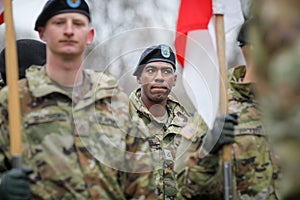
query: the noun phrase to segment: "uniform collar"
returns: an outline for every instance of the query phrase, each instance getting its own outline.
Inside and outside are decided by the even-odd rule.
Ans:
[[[254,93],[255,85],[254,83],[243,83],[243,80],[245,76],[246,72],[246,66],[239,66],[229,70],[228,74],[229,84],[229,92],[230,98],[239,99],[247,101],[255,101],[255,97]]]
[[[63,94],[68,95],[64,90],[57,86],[57,84],[46,75],[46,70],[45,66],[32,66],[26,70],[26,77],[28,81],[29,89],[35,97],[40,97],[48,95],[52,93],[59,93]],[[112,77],[100,72],[95,72],[91,70],[84,70],[85,75],[88,80],[92,85],[91,91],[87,93],[87,97],[95,96],[96,99],[102,98],[106,97],[111,96],[116,92],[117,84],[116,80]]]
[[[167,120],[171,123],[175,123],[175,125],[181,125],[185,123],[188,119],[189,115],[188,114],[184,108],[175,98],[170,95],[169,94],[167,101],[167,111],[169,114],[169,120]],[[130,101],[136,110],[151,119],[155,119],[151,113],[149,111],[143,104],[140,97],[141,97],[141,88],[138,88],[130,94]]]

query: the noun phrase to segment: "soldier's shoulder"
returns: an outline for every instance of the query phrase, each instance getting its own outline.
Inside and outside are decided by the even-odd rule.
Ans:
[[[167,103],[170,108],[175,111],[175,115],[184,115],[186,117],[190,117],[190,115],[183,104],[181,104],[178,100],[173,97],[174,96],[169,95],[168,98],[168,99]]]
[[[208,127],[203,118],[197,112],[191,117],[190,117],[188,122],[181,131],[180,134],[185,138],[192,141],[193,142],[198,142],[202,140],[208,129]]]
[[[93,83],[97,83],[102,85],[104,88],[104,86],[109,87],[116,87],[118,84],[117,79],[112,75],[106,72],[101,71],[97,71],[89,69],[85,69],[85,73],[89,75]]]
[[[20,98],[22,98],[22,94],[23,94],[29,90],[28,87],[28,83],[27,79],[24,78],[24,79],[19,80],[18,82],[18,86],[19,94]],[[4,86],[0,91],[0,101],[2,102],[7,100],[8,98],[8,88],[9,90],[8,86]]]

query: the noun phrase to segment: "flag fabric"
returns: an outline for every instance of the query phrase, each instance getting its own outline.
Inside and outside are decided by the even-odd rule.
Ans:
[[[223,0],[181,0],[178,16],[176,31],[175,45],[177,57],[179,62],[183,68],[183,85],[191,101],[198,112],[211,129],[218,111],[220,84],[220,77],[218,60],[217,55],[214,14],[224,14],[225,33],[227,33],[235,27],[243,23],[243,18],[240,1],[238,0],[226,0],[226,4],[221,1]]]
[[[0,26],[4,21],[4,0],[0,0]]]

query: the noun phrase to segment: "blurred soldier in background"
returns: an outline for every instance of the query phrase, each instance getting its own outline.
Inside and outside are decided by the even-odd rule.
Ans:
[[[176,66],[176,60],[175,55],[170,47],[161,43],[160,45],[152,46],[146,49],[142,54],[133,75],[137,77],[137,82],[142,86],[131,93],[130,97],[131,109],[131,113],[136,114],[144,121],[150,131],[151,137],[149,137],[150,145],[152,150],[156,156],[154,160],[156,161],[155,166],[154,176],[157,194],[159,194],[159,199],[175,199],[177,195],[177,186],[173,170],[176,151],[179,144],[180,138],[179,132],[184,126],[188,120],[189,115],[185,108],[173,97],[170,94],[176,83],[177,75],[175,74]]]
[[[215,200],[224,198],[223,191],[221,162],[220,164],[220,154],[223,146],[234,143],[234,127],[237,123],[237,114],[223,115],[218,115],[215,120],[212,130],[208,130],[208,128],[204,121],[199,114],[195,113],[186,126],[181,130],[180,134],[183,136],[180,144],[178,148],[174,168],[177,175],[176,177],[180,194],[186,198],[184,199],[206,199]]]
[[[300,153],[300,86],[300,37],[300,1],[296,0],[269,0],[265,1],[253,0],[253,14],[256,19],[251,35],[255,43],[255,48],[254,55],[259,87],[258,88],[262,109],[264,114],[263,119],[265,121],[270,136],[270,140],[275,152],[279,156],[282,169],[282,178],[280,186],[280,193],[283,199],[300,199],[300,176],[299,172],[300,160],[299,151]]]
[[[233,145],[234,158],[233,159],[233,169],[235,188],[237,192],[237,199],[247,200],[248,199],[262,199],[269,200],[278,199],[277,190],[275,186],[278,181],[279,169],[273,153],[270,146],[267,133],[261,120],[261,115],[260,106],[258,105],[256,91],[256,80],[253,63],[253,51],[255,51],[255,47],[250,40],[248,33],[253,22],[253,18],[243,23],[237,39],[243,54],[246,62],[246,66],[239,66],[229,70],[229,111],[238,114],[238,124],[235,128],[235,142]]]
[[[268,200],[279,199],[276,188],[278,176],[278,167],[273,154],[265,131],[261,119],[261,113],[256,99],[255,90],[255,84],[256,80],[254,71],[252,55],[253,47],[248,36],[248,28],[251,24],[251,20],[244,23],[238,36],[238,41],[243,53],[246,62],[246,66],[241,66],[234,68],[229,71],[229,112],[238,114],[238,125],[234,127],[234,143],[232,144],[233,150],[233,178],[235,199],[247,200],[250,199],[263,199]],[[220,199],[224,198],[223,192],[224,188],[221,166],[221,162],[220,157],[216,156],[208,155],[200,159],[201,151],[189,157],[188,164],[188,168],[178,176],[180,188],[185,195],[190,198]],[[211,165],[203,165],[204,160]],[[191,144],[191,147],[195,144]]]
[[[32,66],[26,70],[26,78],[19,81],[19,88],[21,109],[23,162],[25,166],[32,168],[31,170],[24,167],[12,168],[10,148],[10,141],[8,115],[14,113],[8,113],[8,93],[7,86],[0,91],[0,172],[1,176],[0,191],[0,198],[4,200],[27,199],[98,199],[115,200],[136,199],[155,199],[151,185],[152,164],[151,155],[147,138],[149,136],[146,127],[138,117],[129,118],[128,97],[122,92],[114,78],[106,74],[84,69],[82,65],[84,49],[93,42],[94,30],[90,25],[91,20],[88,4],[83,0],[48,0],[36,21],[35,29],[46,44],[47,57],[45,66]]]
[[[42,42],[37,40],[29,39],[20,39],[16,41],[18,57],[19,73],[19,79],[25,78],[25,73],[26,69],[32,65],[38,65],[43,66],[46,62],[46,47],[45,43]],[[6,79],[6,75],[5,54],[5,48],[1,51],[0,56],[0,72],[3,79],[3,86],[7,84]]]

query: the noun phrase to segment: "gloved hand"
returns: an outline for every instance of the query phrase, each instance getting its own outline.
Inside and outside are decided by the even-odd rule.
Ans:
[[[237,117],[238,116],[235,113],[231,114],[226,114],[217,116],[212,129],[211,131],[210,129],[204,139],[203,146],[203,147],[207,152],[211,154],[215,154],[226,144],[230,144],[234,143],[234,126],[238,124]]]
[[[23,200],[30,199],[31,194],[30,190],[30,186],[29,182],[28,175],[34,171],[32,169],[24,168],[15,168],[6,172],[1,176],[0,193],[1,200],[18,200],[22,199]]]

